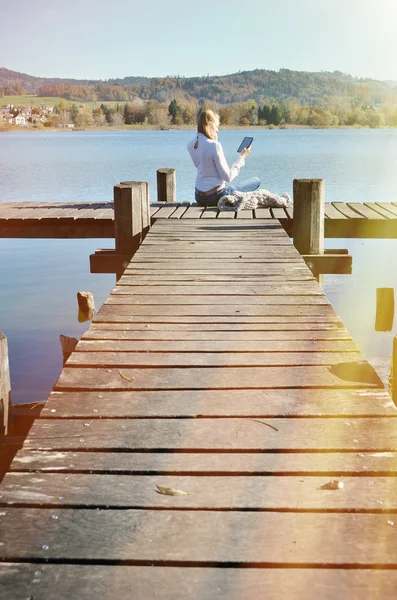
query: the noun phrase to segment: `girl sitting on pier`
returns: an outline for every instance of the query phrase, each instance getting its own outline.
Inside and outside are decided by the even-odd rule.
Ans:
[[[239,210],[243,208],[254,208],[259,205],[277,207],[287,207],[291,205],[291,201],[287,193],[280,196],[271,193],[266,190],[258,190],[260,181],[257,177],[253,177],[237,186],[233,186],[229,183],[238,175],[241,167],[245,165],[245,159],[251,152],[251,148],[245,148],[233,165],[229,168],[221,145],[218,140],[218,131],[220,123],[219,115],[210,110],[205,110],[200,113],[198,121],[197,136],[188,143],[187,148],[197,171],[195,190],[195,201],[202,206],[217,206],[222,210]]]

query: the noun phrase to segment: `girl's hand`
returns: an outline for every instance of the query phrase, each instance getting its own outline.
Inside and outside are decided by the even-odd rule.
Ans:
[[[243,158],[247,157],[250,153],[251,152],[251,148],[250,147],[246,147],[248,148],[243,149],[241,153],[241,155]]]

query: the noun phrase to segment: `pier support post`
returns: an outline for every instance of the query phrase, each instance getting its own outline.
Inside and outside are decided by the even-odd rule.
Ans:
[[[392,399],[395,405],[397,406],[397,334],[393,339],[393,346],[392,363],[392,367],[391,371],[392,377],[391,385],[392,389]]]
[[[176,173],[175,169],[167,168],[157,169],[157,192],[158,202],[172,203],[176,203]]]
[[[324,253],[324,179],[294,179],[293,184],[294,212],[293,237],[294,245],[301,254],[306,255]]]
[[[3,436],[8,434],[11,402],[11,388],[9,367],[7,339],[1,331],[0,334],[0,440]]]
[[[115,229],[115,254],[131,257],[139,247],[150,226],[149,186],[147,182],[123,182],[122,184],[114,186],[114,207]],[[124,270],[121,266],[116,273],[117,280],[122,274]]]

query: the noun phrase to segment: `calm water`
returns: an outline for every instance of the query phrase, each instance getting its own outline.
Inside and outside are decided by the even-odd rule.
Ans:
[[[0,240],[0,329],[8,338],[14,403],[45,400],[63,366],[59,334],[80,337],[88,324],[78,324],[76,293],[80,290],[93,291],[98,309],[112,288],[115,280],[114,275],[90,275],[88,255],[98,247],[114,247],[114,240]],[[110,201],[113,185],[125,180],[144,180],[149,181],[152,201],[156,199],[156,170],[161,167],[172,167],[177,169],[177,200],[191,200],[195,172],[185,149],[193,131],[101,132],[49,132],[0,134],[0,201]],[[258,175],[266,188],[276,192],[292,192],[293,178],[324,178],[326,182],[326,200],[350,202],[397,201],[397,130],[256,130],[252,153],[239,178]],[[397,324],[392,332],[374,333],[376,287],[397,287],[397,240],[326,240],[326,247],[347,248],[353,255],[353,275],[325,276],[325,292],[367,357],[383,375],[387,375],[393,335],[397,333]],[[229,162],[234,161],[241,138],[250,131],[221,131],[220,138]]]

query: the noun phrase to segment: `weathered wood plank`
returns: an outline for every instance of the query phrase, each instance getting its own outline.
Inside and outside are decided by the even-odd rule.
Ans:
[[[339,202],[333,202],[332,205],[339,211],[349,219],[363,219],[366,217],[364,217],[353,210],[345,203]]]
[[[155,294],[139,294],[138,292],[134,294],[110,294],[104,304],[113,306],[126,305],[160,305],[164,304],[185,305],[200,305],[205,304],[209,306],[223,304],[238,304],[243,303],[246,305],[261,306],[265,305],[293,305],[297,306],[302,305],[306,306],[313,305],[329,305],[327,298],[323,295],[272,295],[262,296],[257,294],[245,295],[223,295],[219,293],[218,295],[193,295],[180,293],[178,294],[167,295],[158,290]]]
[[[222,220],[226,219],[228,220],[235,219],[236,213],[233,211],[220,211],[217,218]]]
[[[387,218],[391,218],[397,217],[397,206],[396,206],[391,203],[381,202],[377,202],[376,205],[388,213]],[[394,215],[392,217],[388,214]],[[367,204],[369,203],[364,203]]]
[[[57,600],[69,600],[77,597],[81,600],[90,600],[94,598],[129,598],[132,589],[134,600],[194,600],[198,599],[213,600],[223,598],[230,600],[258,600],[266,589],[266,600],[279,600],[281,594],[284,600],[296,600],[300,598],[320,598],[324,600],[334,600],[338,598],[346,598],[366,600],[384,600],[393,598],[397,584],[397,574],[394,570],[325,568],[321,569],[301,568],[287,571],[279,568],[254,569],[169,567],[115,566],[46,564],[16,563],[2,563],[0,567],[0,582],[7,597],[28,598],[32,591],[32,583],[40,585],[40,598],[51,598],[55,589]]]
[[[127,284],[132,285],[135,281],[142,283],[146,282],[156,284],[160,282],[178,281],[189,282],[203,282],[210,281],[214,282],[223,281],[231,282],[235,284],[239,283],[250,284],[255,283],[270,284],[282,282],[286,283],[290,281],[293,286],[297,282],[306,282],[311,281],[314,285],[318,285],[314,277],[308,269],[306,273],[288,276],[273,274],[263,274],[225,273],[219,274],[219,272],[181,271],[176,272],[170,271],[149,271],[149,273],[147,268],[146,273],[142,271],[123,276],[117,283],[119,285]]]
[[[333,477],[366,475],[371,477],[388,476],[395,477],[397,473],[397,452],[321,453],[266,453],[177,453],[140,452],[128,453],[117,453],[117,460],[113,452],[43,451],[23,450],[18,451],[10,467],[10,472],[59,472],[114,473],[150,475],[225,475],[278,475],[282,476],[301,475],[311,476],[318,475]]]
[[[397,219],[397,211],[394,213],[383,207],[386,206],[390,207],[391,206],[385,203],[382,203],[364,202],[364,206],[369,208],[381,215],[387,219],[392,220]]]
[[[253,210],[242,210],[236,212],[236,218],[241,220],[242,219],[250,219],[250,220],[254,219],[254,214],[255,214]]]
[[[384,220],[385,218],[384,216],[372,209],[367,205],[362,203],[350,203],[346,203],[349,208],[356,212],[360,215],[368,219]]]
[[[185,213],[183,215],[183,220],[192,219],[199,219],[205,209],[206,208],[195,205],[192,205],[190,206],[189,206]]]
[[[214,271],[218,273],[242,274],[284,275],[286,280],[290,274],[292,275],[306,275],[310,272],[303,262],[279,263],[270,263],[262,262],[253,264],[249,262],[243,263],[239,261],[225,263],[223,260],[206,261],[202,260],[181,260],[176,263],[150,262],[149,264],[132,261],[126,268],[126,274],[137,273],[147,274],[157,271],[166,273],[171,272],[175,273],[186,272],[204,273]]]
[[[223,306],[215,305],[137,305],[103,305],[93,320],[96,322],[111,318],[117,321],[123,318],[127,321],[139,315],[144,316],[156,315],[169,316],[247,316],[290,316],[307,315],[332,316],[335,314],[333,308],[329,305],[275,305],[265,304],[257,306],[240,303],[236,304],[227,304]]]
[[[165,219],[167,219],[173,215],[180,206],[179,204],[169,204],[165,206],[163,206],[157,211],[155,215],[156,219],[160,218]]]
[[[35,450],[98,450],[102,449],[117,450],[192,451],[255,451],[259,452],[284,451],[327,452],[331,451],[348,452],[381,452],[397,450],[397,432],[395,419],[381,418],[354,418],[346,420],[339,418],[303,418],[267,418],[265,423],[249,418],[218,418],[214,426],[214,419],[166,419],[103,419],[80,420],[70,419],[37,419],[32,426],[30,433],[24,444],[24,449]]]
[[[315,280],[302,282],[300,281],[285,282],[277,281],[270,281],[260,284],[256,282],[249,285],[249,282],[242,284],[240,281],[224,283],[220,282],[216,285],[210,283],[204,284],[199,281],[179,281],[171,284],[155,277],[151,285],[146,281],[142,281],[140,277],[134,277],[131,282],[126,281],[125,276],[117,282],[117,286],[112,290],[112,294],[126,295],[127,294],[174,294],[205,295],[249,296],[251,295],[264,296],[283,295],[287,294],[290,296],[323,296],[323,291]]]
[[[324,202],[324,208],[325,218],[337,220],[347,220],[347,216],[344,215],[337,207],[332,204],[328,202]]]
[[[166,508],[234,510],[318,511],[379,512],[397,511],[397,477],[378,477],[372,479],[367,476],[355,477],[343,476],[343,490],[327,490],[321,488],[330,482],[329,476],[237,476],[148,476],[116,474],[92,474],[83,478],[78,474],[69,473],[66,480],[64,474],[42,472],[38,478],[36,474],[14,472],[5,475],[1,488],[1,502],[4,507],[15,504],[19,506],[44,506],[117,508]],[[157,485],[184,491],[186,496],[170,496],[158,493]]]
[[[272,216],[269,208],[257,208],[254,210],[254,214],[256,219],[272,219]]]
[[[265,351],[269,348],[276,350],[285,349],[285,344],[292,342],[291,350],[296,340],[322,341],[316,348],[326,347],[322,340],[332,341],[332,347],[343,347],[337,342],[346,340],[349,344],[342,344],[345,350],[353,341],[347,330],[340,329],[334,324],[321,324],[301,323],[281,324],[273,323],[260,325],[246,324],[237,324],[223,325],[188,323],[153,323],[149,324],[137,323],[124,324],[116,323],[97,323],[90,327],[82,336],[82,341],[93,340],[133,340],[138,348],[152,348],[166,349],[151,342],[167,342],[167,348],[176,348],[189,347],[185,344],[192,342],[195,348],[205,348],[209,341],[213,350],[225,350],[235,344],[237,350],[244,351],[255,349]],[[170,342],[176,342],[176,346],[169,347]],[[245,331],[245,327],[252,328]],[[310,346],[305,343],[303,347]],[[216,342],[215,346],[211,345]]]
[[[288,257],[275,255],[255,257],[245,256],[236,252],[235,256],[223,257],[215,256],[213,262],[210,254],[204,255],[199,255],[183,253],[183,255],[174,255],[174,257],[157,253],[153,255],[138,254],[134,255],[134,265],[143,264],[149,266],[153,263],[161,263],[166,269],[171,267],[177,269],[186,264],[190,265],[199,263],[208,264],[213,263],[215,267],[218,265],[229,264],[241,266],[256,264],[270,264],[283,265],[298,264],[303,265],[303,259],[297,255]]]
[[[206,207],[202,214],[202,219],[216,219],[218,215],[219,211],[216,207]]]
[[[133,320],[122,319],[116,320],[114,318],[95,321],[94,325],[102,326],[113,329],[118,324],[119,328],[128,330],[129,325],[142,324],[149,325],[149,329],[152,324],[168,324],[181,326],[185,324],[220,325],[227,325],[229,329],[235,325],[259,325],[258,330],[266,329],[267,324],[271,324],[283,325],[282,329],[288,330],[288,324],[292,323],[321,324],[329,325],[336,324],[338,328],[343,326],[338,316],[329,315],[327,316],[316,315],[310,316],[255,316],[232,317],[228,316],[169,316],[141,316],[137,315]],[[276,330],[280,330],[279,326]]]
[[[304,353],[317,354],[323,352],[327,354],[334,353],[339,356],[343,353],[348,353],[351,360],[356,359],[355,354],[360,350],[353,340],[301,340],[252,340],[242,341],[237,338],[227,341],[218,339],[205,341],[190,339],[180,341],[171,336],[169,340],[131,340],[122,339],[94,340],[87,338],[80,341],[75,349],[75,353],[82,352],[123,352],[134,353],[139,352],[150,353],[202,353],[206,354],[221,353],[248,353],[247,359],[259,360],[253,355],[259,353]],[[208,361],[212,358],[207,355]],[[218,334],[218,338],[223,336]]]
[[[298,389],[250,390],[186,390],[168,391],[166,395],[161,391],[110,392],[52,392],[41,412],[41,416],[45,418],[84,417],[92,418],[111,417],[117,418],[124,417],[217,417],[221,416],[276,417],[301,416],[322,417],[339,416],[346,417],[352,415],[397,417],[397,410],[388,393],[381,389],[342,389]]]
[[[340,368],[344,364],[365,359],[361,353],[352,351],[340,353],[336,350],[328,352],[324,351],[317,352],[313,351],[300,352],[296,351],[276,352],[272,351],[264,352],[240,352],[236,351],[222,352],[198,351],[192,352],[187,351],[179,352],[159,351],[143,352],[122,350],[112,351],[106,351],[101,349],[101,351],[82,351],[72,353],[67,362],[68,367],[107,367],[114,368],[159,367],[164,368],[169,367],[173,368],[194,367],[238,367],[261,366],[293,366],[316,365],[336,365]]]
[[[169,219],[181,219],[189,206],[190,206],[190,204],[186,202],[187,203],[181,203],[181,205],[170,215]],[[157,217],[157,212],[156,215]]]
[[[373,566],[396,567],[397,528],[389,525],[387,515],[362,514],[316,514],[200,511],[82,510],[63,509],[56,513],[59,519],[51,519],[54,509],[28,509],[8,508],[2,519],[0,556],[26,559],[37,558],[44,560],[65,559],[80,560],[170,562],[181,564],[197,564],[277,566]],[[60,535],[67,530],[68,535]]]

